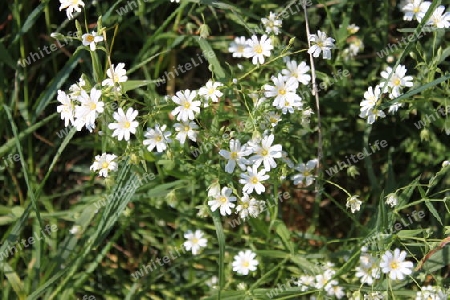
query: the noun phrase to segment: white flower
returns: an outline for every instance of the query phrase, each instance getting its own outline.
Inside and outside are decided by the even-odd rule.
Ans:
[[[444,168],[450,165],[450,161],[446,160],[444,162],[443,160],[442,167],[443,168]]]
[[[449,28],[450,26],[450,12],[445,12],[445,8],[443,5],[439,5],[433,12],[430,18],[426,24],[431,25],[437,28]],[[423,18],[424,14],[422,14]]]
[[[249,194],[244,193],[244,194],[236,208],[236,213],[239,213],[241,218],[244,220],[250,215],[252,217],[257,217],[260,212],[260,208],[259,201],[254,198],[250,198]]]
[[[261,21],[266,28],[265,29],[266,33],[270,34],[272,32],[276,35],[278,35],[280,31],[280,29],[282,25],[282,20],[279,20],[276,15],[272,12],[270,12],[270,14],[268,18],[262,18]]]
[[[73,18],[73,13],[74,11],[81,12],[81,8],[79,7],[84,7],[85,5],[83,1],[79,0],[60,0],[61,5],[59,9],[60,12],[62,9],[66,9],[66,13],[69,20]]]
[[[253,167],[248,167],[247,169],[247,173],[243,173],[239,176],[242,178],[238,181],[242,184],[244,184],[243,191],[244,193],[248,193],[249,194],[253,192],[254,189],[258,195],[265,191],[265,186],[260,182],[266,180],[270,177],[269,175],[265,175],[266,172],[263,168],[259,173],[257,170],[257,166],[253,164]]]
[[[392,104],[389,106],[388,113],[394,114],[394,113],[398,111],[399,108],[403,106],[403,103],[397,103],[399,102]]]
[[[354,34],[358,32],[360,28],[361,27],[359,27],[354,24],[351,24],[347,26],[347,32],[350,34]]]
[[[298,165],[298,166],[294,168],[301,173],[295,175],[291,178],[294,182],[296,185],[304,182],[305,186],[308,186],[312,184],[315,178],[314,174],[313,174],[312,170],[316,168],[318,161],[317,159],[312,159],[314,160],[309,160],[306,164],[302,163]]]
[[[282,73],[287,81],[290,78],[295,78],[298,82],[303,84],[304,85],[308,85],[311,80],[311,76],[308,74],[306,74],[310,71],[310,67],[303,60],[299,65],[296,60],[291,60],[286,62],[286,65],[287,69],[282,69]]]
[[[281,119],[281,118],[280,114],[272,112],[269,112],[269,113],[266,117],[267,120],[270,124],[272,128],[276,126],[279,122]]]
[[[207,239],[203,237],[204,233],[200,230],[196,230],[194,233],[190,230],[189,230],[184,234],[184,238],[188,240],[184,243],[184,248],[188,251],[192,250],[192,254],[196,255],[197,254],[199,253],[200,248],[205,247],[206,247],[207,243]]]
[[[72,235],[74,235],[78,233],[79,231],[80,233],[81,228],[82,227],[78,225],[74,225],[69,231]]]
[[[269,172],[271,168],[277,167],[277,163],[275,162],[274,158],[282,158],[282,147],[280,144],[272,145],[274,141],[274,135],[272,134],[267,136],[264,136],[260,143],[249,142],[250,147],[252,147],[255,154],[254,156],[250,157],[250,161],[253,162],[256,167],[259,167],[263,162],[265,171]]]
[[[102,153],[104,154],[95,156],[95,160],[93,164],[90,166],[90,170],[95,171],[101,170],[99,172],[100,177],[101,176],[106,177],[108,176],[108,171],[115,171],[119,168],[117,163],[113,161],[117,156],[113,154]]]
[[[328,288],[327,293],[328,296],[334,296],[338,299],[342,299],[345,295],[344,290],[343,288],[337,285],[333,285]]]
[[[167,144],[172,142],[172,141],[169,137],[172,133],[168,131],[165,131],[167,125],[163,125],[161,128],[159,124],[156,124],[154,129],[150,128],[148,128],[146,133],[145,134],[146,139],[142,143],[147,146],[147,149],[150,153],[156,147],[157,152],[161,153],[167,149]]]
[[[373,284],[375,279],[379,279],[381,274],[380,275],[380,270],[376,263],[377,263],[375,258],[369,254],[367,253],[362,253],[360,257],[360,265],[356,268],[356,272],[355,276],[359,278],[362,284],[366,284],[371,285]]]
[[[416,295],[416,300],[447,300],[447,294],[438,287],[428,286],[421,288],[421,291],[418,291]]]
[[[114,69],[114,65],[113,63],[109,69],[108,67],[107,74],[108,78],[104,80],[103,79],[102,86],[110,86],[114,87],[115,84],[118,83],[126,82],[128,78],[126,75],[126,70],[124,69],[125,65],[124,63],[119,63]],[[117,91],[121,90],[121,86],[117,87]],[[111,72],[111,69],[113,69],[113,72]]]
[[[124,139],[128,142],[130,138],[130,134],[135,134],[137,126],[140,124],[136,121],[134,121],[138,114],[138,111],[133,109],[130,106],[125,114],[122,108],[118,108],[118,112],[114,112],[113,117],[118,123],[110,123],[108,126],[109,129],[114,129],[112,137],[117,136],[119,141]]]
[[[364,100],[360,103],[361,109],[361,111],[365,111],[369,109],[371,109],[375,107],[381,95],[381,90],[379,84],[374,87],[370,86],[366,92],[364,94]]]
[[[362,41],[362,40],[355,36],[356,37],[352,37],[351,42],[349,45],[350,56],[353,57],[357,55],[360,51],[364,49],[364,44]]]
[[[323,50],[323,58],[326,59],[331,59],[331,49],[334,48],[334,39],[330,37],[327,37],[326,33],[322,32],[319,30],[317,34],[313,34],[309,36],[309,41],[311,42],[311,46],[308,51],[309,54],[313,54],[314,57],[318,57]]]
[[[177,120],[180,121],[186,122],[189,120],[193,120],[195,117],[194,113],[200,113],[200,107],[201,101],[193,101],[196,96],[196,91],[184,90],[186,91],[179,91],[172,97],[172,101],[179,105],[171,113],[173,116],[177,116]]]
[[[398,199],[395,193],[390,193],[392,194],[387,195],[386,200],[386,204],[390,205],[392,207],[396,206],[398,203]]]
[[[249,41],[247,41],[248,46],[244,51],[244,56],[248,58],[252,57],[252,63],[256,65],[257,64],[263,64],[265,60],[264,56],[266,57],[270,57],[271,53],[269,52],[273,49],[273,45],[271,44],[271,40],[265,35],[261,36],[261,40],[259,42],[256,35],[253,35]]]
[[[315,277],[310,275],[301,275],[298,280],[294,283],[300,288],[301,291],[306,291],[310,288],[315,286]]]
[[[316,289],[323,289],[326,291],[332,286],[337,284],[337,281],[335,280],[331,280],[335,273],[333,270],[326,270],[323,274],[317,275],[315,277],[316,281],[315,286]]]
[[[62,105],[57,106],[57,112],[61,114],[61,119],[65,121],[65,127],[69,126],[69,121],[73,126],[74,122],[74,104],[70,98],[64,91],[58,90],[58,94],[57,99]]]
[[[176,139],[181,143],[179,144],[184,144],[187,136],[190,140],[196,142],[196,138],[198,133],[199,132],[195,130],[199,128],[199,126],[194,122],[190,121],[190,122],[175,123],[174,126],[175,130],[178,132],[175,138]]]
[[[275,98],[272,105],[277,108],[282,109],[285,105],[287,101],[289,103],[300,102],[301,98],[296,94],[296,90],[298,87],[298,83],[297,79],[291,77],[286,81],[282,74],[278,74],[277,78],[274,76],[271,78],[274,83],[274,86],[268,85],[267,84],[264,86],[265,92],[265,96],[269,98],[273,97]]]
[[[213,212],[219,208],[220,206],[220,212],[222,216],[230,215],[231,213],[231,208],[235,208],[235,204],[231,202],[236,201],[236,197],[231,197],[232,189],[227,187],[223,187],[221,191],[221,193],[216,195],[214,200],[212,200],[208,201],[208,205],[210,205]]]
[[[246,165],[250,162],[244,157],[252,154],[252,149],[246,147],[245,145],[241,147],[241,144],[239,140],[231,139],[229,144],[230,146],[230,151],[224,150],[223,149],[218,152],[223,157],[228,160],[226,167],[225,165],[225,171],[228,173],[232,173],[234,170],[237,163],[241,169],[244,170],[246,169]]]
[[[347,198],[347,200],[346,207],[349,208],[350,206],[352,214],[353,213],[355,213],[355,211],[359,211],[362,203],[363,202],[358,199],[359,196],[355,195],[356,196],[351,196]]]
[[[400,251],[398,248],[394,250],[394,253],[388,250],[382,256],[380,267],[383,273],[389,273],[390,279],[395,280],[403,280],[405,277],[405,275],[409,275],[412,273],[413,263],[409,261],[405,261],[407,253],[404,251]]]
[[[232,43],[231,43],[229,48],[228,51],[233,54],[231,55],[234,57],[239,57],[237,58],[244,57],[245,57],[245,50],[247,47],[248,46],[246,38],[243,36],[240,37],[236,37]]]
[[[431,5],[431,2],[419,0],[412,0],[411,2],[405,5],[402,9],[404,13],[404,15],[403,19],[407,21],[411,21],[414,17],[420,22],[425,14],[428,10],[430,5]]]
[[[391,74],[393,75],[390,78],[387,86],[392,88],[390,97],[393,98],[399,97],[401,95],[401,91],[403,87],[413,87],[413,81],[412,83],[413,77],[411,76],[406,76],[407,69],[402,65],[398,65],[394,72],[392,68],[388,67],[383,71],[381,73],[381,77],[386,81],[382,82],[383,86]]]
[[[75,120],[74,124],[77,128],[77,131],[80,131],[83,126],[89,127],[93,127],[98,114],[104,112],[104,102],[100,101],[101,95],[101,91],[94,88],[92,88],[89,96],[86,91],[82,90],[80,94],[77,98],[81,105],[75,107]]]
[[[237,254],[239,255],[234,256],[234,260],[232,264],[233,268],[233,272],[234,271],[241,275],[248,275],[249,271],[254,271],[258,268],[255,267],[258,265],[258,261],[256,259],[256,254],[250,250],[246,250],[245,252],[241,251]]]
[[[199,95],[203,96],[206,100],[205,104],[204,102],[205,107],[208,107],[208,100],[210,99],[214,102],[218,102],[218,98],[219,98],[224,94],[216,88],[223,86],[223,84],[219,82],[212,82],[210,79],[205,85],[205,86],[199,89]]]
[[[91,52],[92,51],[95,51],[96,47],[96,43],[102,42],[103,41],[103,37],[96,32],[94,31],[93,30],[92,34],[88,33],[82,35],[83,42],[82,40],[82,42],[84,46],[88,46],[89,44]]]
[[[383,118],[385,117],[385,113],[381,110],[374,108],[370,108],[372,109],[362,110],[359,116],[362,118],[363,118],[367,119],[367,123],[369,124],[373,124],[376,120],[378,118]]]
[[[76,100],[81,93],[81,92],[86,84],[85,80],[81,77],[80,76],[79,82],[71,85],[69,88],[70,92],[71,92],[69,96],[73,99]]]

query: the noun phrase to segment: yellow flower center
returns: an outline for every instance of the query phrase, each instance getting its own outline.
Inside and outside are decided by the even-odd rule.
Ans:
[[[323,45],[322,41],[318,41],[317,44],[318,47],[323,48],[324,45]]]
[[[223,204],[225,204],[227,202],[227,198],[224,196],[220,196],[218,200]]]
[[[420,12],[419,11],[419,7],[415,7],[414,9],[413,7],[413,12],[416,13]]]
[[[261,54],[263,51],[262,47],[259,45],[257,45],[254,47],[254,51],[259,54]]]
[[[285,95],[286,94],[286,90],[283,88],[281,89],[279,89],[279,94],[281,95]]]
[[[210,88],[208,91],[209,96],[210,95],[214,94],[215,90],[214,88]]]
[[[184,126],[184,131],[189,131],[190,129],[190,127],[188,126]]]
[[[311,175],[310,171],[307,170],[303,172],[303,176],[305,176],[306,177]]]
[[[160,135],[155,138],[156,142],[160,142],[162,139],[162,138]]]
[[[94,41],[94,36],[92,35],[88,35],[86,38],[87,41],[91,43],[92,42]]]
[[[264,156],[268,155],[268,151],[264,149],[261,153],[262,156]]]
[[[91,102],[90,106],[89,106],[91,110],[95,110],[96,108],[96,103],[95,102]]]
[[[231,159],[235,160],[239,157],[238,156],[237,152],[232,152],[230,156],[231,158]]]
[[[188,101],[185,101],[183,106],[184,106],[185,109],[189,109],[191,105],[190,104]]]
[[[277,121],[277,119],[273,117],[271,117],[270,120],[271,123],[276,123]]]
[[[242,261],[242,267],[247,268],[249,267],[249,262],[248,261],[244,261],[243,263]]]
[[[259,182],[257,178],[258,177],[252,177],[251,182],[253,184],[257,184]]]
[[[392,82],[395,86],[399,86],[401,83],[400,79],[397,78],[392,81]]]
[[[394,261],[390,263],[390,265],[391,269],[395,270],[398,269],[398,263]]]
[[[124,127],[127,128],[129,128],[131,126],[130,121],[129,123],[128,121],[124,123]]]
[[[200,241],[198,239],[194,237],[195,238],[192,238],[191,242],[194,244],[196,244]]]
[[[102,168],[105,169],[109,167],[109,163],[105,162],[102,163]]]

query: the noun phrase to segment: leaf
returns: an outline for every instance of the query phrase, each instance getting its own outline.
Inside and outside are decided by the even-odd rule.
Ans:
[[[443,225],[442,221],[437,211],[434,207],[432,203],[427,199],[425,199],[425,204],[429,210],[432,215],[438,220],[441,225]]]
[[[16,69],[16,65],[12,62],[14,61],[5,47],[1,41],[0,42],[0,62],[3,62],[15,70]]]
[[[204,39],[200,38],[196,39],[203,52],[204,57],[205,57],[212,66],[213,68],[212,70],[213,72],[219,80],[225,78],[225,73],[220,64],[215,53],[208,42]]]
[[[123,86],[123,92],[125,92],[136,89],[142,86],[146,86],[154,82],[155,81],[149,80],[130,80],[120,84]]]
[[[294,248],[293,244],[290,240],[290,231],[289,231],[284,223],[278,220],[277,219],[274,223],[274,227],[276,232],[280,237],[282,241],[286,248],[287,249],[288,249],[293,256],[294,253]]]

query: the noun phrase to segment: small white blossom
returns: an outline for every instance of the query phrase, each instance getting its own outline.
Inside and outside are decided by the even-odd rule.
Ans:
[[[282,20],[278,19],[274,12],[270,12],[270,16],[269,14],[268,18],[262,18],[261,21],[266,28],[265,27],[265,32],[269,34],[272,32],[276,35],[278,35],[280,31],[282,24]]]
[[[196,142],[196,138],[198,134],[197,130],[199,127],[195,122],[189,121],[188,122],[176,123],[174,125],[175,130],[178,132],[175,138],[176,139],[181,143],[179,144],[184,144],[187,137],[192,141]]]
[[[253,35],[249,41],[247,41],[248,47],[244,51],[244,56],[248,58],[252,58],[252,62],[254,65],[258,64],[263,64],[265,60],[265,57],[270,57],[271,53],[269,52],[274,49],[270,39],[265,35],[261,36],[261,40],[259,41],[256,35]]]
[[[334,39],[330,37],[327,37],[326,33],[322,32],[319,30],[317,34],[313,34],[309,36],[309,40],[311,43],[311,45],[308,51],[308,53],[313,55],[313,57],[318,57],[322,51],[323,53],[323,58],[326,59],[331,59],[331,49],[334,48]]]
[[[252,153],[252,149],[246,147],[245,145],[241,147],[241,144],[239,140],[231,139],[229,143],[230,147],[230,151],[221,149],[218,154],[228,160],[227,164],[225,167],[225,171],[232,174],[237,163],[241,170],[245,170],[246,166],[249,162],[245,157]]]
[[[184,91],[179,91],[172,97],[172,101],[179,105],[170,113],[178,118],[176,120],[186,122],[189,120],[193,120],[195,117],[194,113],[200,113],[200,107],[201,101],[194,101],[196,95],[196,91],[186,90]]]
[[[255,271],[257,268],[258,262],[256,259],[256,254],[250,250],[246,250],[244,253],[244,251],[240,251],[234,258],[234,260],[232,264],[233,268],[233,272],[234,271],[241,275],[248,275],[249,271]]]
[[[158,124],[156,124],[154,129],[150,128],[148,128],[146,133],[145,134],[146,139],[143,142],[144,145],[147,146],[147,149],[150,153],[156,147],[157,152],[161,153],[167,149],[167,144],[172,142],[172,140],[168,137],[172,134],[171,133],[170,131],[165,131],[165,130],[167,126],[165,125],[161,126]]]
[[[386,200],[386,204],[391,206],[392,207],[396,206],[398,203],[398,199],[395,193],[390,193],[392,194],[387,195]]]
[[[90,46],[90,50],[94,52],[96,48],[96,44],[103,41],[103,37],[96,32],[94,30],[91,35],[90,33],[83,34],[82,38],[82,42],[84,46]]]
[[[128,78],[126,75],[125,64],[123,63],[119,63],[114,69],[114,63],[109,69],[108,67],[107,74],[108,78],[104,80],[103,79],[102,86],[110,86],[115,87],[113,86],[117,83],[127,82]],[[117,86],[117,91],[121,90],[121,86]],[[113,71],[110,70],[113,69]]]
[[[73,13],[74,11],[81,12],[81,7],[84,7],[85,5],[83,1],[79,0],[60,0],[61,5],[59,9],[60,12],[62,9],[66,9],[66,13],[69,20],[72,19],[73,19]]]
[[[351,212],[354,213],[356,212],[354,211],[359,211],[362,203],[363,202],[358,199],[359,196],[355,195],[356,196],[351,196],[347,198],[346,208],[351,208]]]
[[[211,99],[213,103],[214,102],[218,102],[218,98],[220,98],[223,94],[222,92],[218,90],[218,87],[223,86],[223,84],[219,82],[212,82],[210,79],[205,85],[205,86],[199,89],[199,95],[203,96],[206,100],[204,104],[205,107],[208,107],[208,100]]]
[[[90,170],[95,171],[101,170],[99,172],[99,176],[107,177],[109,171],[116,171],[118,168],[118,164],[114,161],[117,157],[116,155],[112,154],[103,153],[102,155],[96,155],[94,163],[90,166]]]
[[[315,177],[312,171],[317,167],[318,161],[317,159],[312,159],[314,160],[309,160],[306,164],[302,163],[295,167],[296,170],[300,172],[300,173],[293,176],[292,175],[292,179],[296,185],[300,183],[304,183],[305,187],[311,185],[314,181]]]
[[[265,187],[264,186],[261,182],[265,180],[269,179],[269,175],[265,175],[266,171],[267,170],[263,169],[262,170],[258,172],[257,170],[257,166],[253,164],[253,167],[248,167],[247,169],[247,173],[242,173],[239,182],[244,185],[243,190],[244,193],[248,193],[249,194],[253,192],[254,189],[258,195],[265,191]]]
[[[189,251],[191,250],[193,255],[197,255],[202,247],[206,247],[207,243],[207,239],[203,237],[204,233],[200,230],[195,230],[197,231],[193,232],[189,230],[184,234],[184,238],[188,240],[183,244],[186,250]]]
[[[232,189],[227,187],[223,187],[221,191],[221,193],[216,195],[214,200],[212,200],[208,201],[208,205],[210,205],[213,212],[219,208],[220,208],[220,214],[223,216],[230,215],[231,213],[231,208],[234,208],[235,206],[234,202],[236,201],[236,197],[232,197],[231,195],[232,193]]]
[[[72,126],[74,123],[74,104],[71,99],[64,91],[58,90],[58,94],[57,99],[61,104],[62,105],[57,106],[57,112],[61,114],[61,119],[65,121],[65,127],[69,126],[69,122]]]
[[[237,58],[244,57],[245,57],[245,49],[247,48],[248,44],[246,38],[243,36],[240,37],[236,37],[232,43],[231,43],[229,48],[228,51],[233,54],[231,55],[234,57],[239,57]]]
[[[389,278],[392,280],[403,280],[405,277],[405,275],[411,275],[413,267],[413,263],[409,261],[405,261],[407,253],[404,251],[400,251],[397,247],[393,253],[389,250],[385,252],[382,256],[380,267],[383,273],[389,273]]]

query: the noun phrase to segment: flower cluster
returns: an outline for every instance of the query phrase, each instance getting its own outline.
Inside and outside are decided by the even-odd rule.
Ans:
[[[413,87],[413,76],[406,75],[407,69],[402,65],[398,65],[395,70],[390,67],[381,72],[382,82],[374,87],[369,87],[367,91],[364,94],[364,99],[360,104],[361,108],[360,117],[367,119],[367,124],[372,124],[379,118],[383,118],[386,116],[384,112],[377,107],[381,104],[383,93],[388,93],[390,100],[399,97],[403,92],[404,87]],[[403,104],[399,102],[391,105],[388,110],[389,113],[395,113]]]
[[[404,14],[403,19],[407,21],[418,20],[416,21],[421,22],[430,7],[431,3],[430,1],[416,0],[408,0],[402,2],[400,7]],[[450,12],[445,12],[445,6],[440,5],[433,11],[429,20],[424,24],[438,28],[450,28]]]
[[[356,55],[364,49],[364,45],[363,41],[359,37],[355,35],[359,30],[360,28],[354,24],[352,24],[347,27],[347,32],[349,35],[348,39],[347,37],[347,42],[349,46],[342,51],[342,55],[345,61],[346,60],[353,59]]]
[[[323,271],[321,274],[313,276],[314,275],[301,275],[295,283],[299,287],[301,291],[316,290],[323,290],[328,296],[335,297],[338,299],[342,299],[345,295],[344,289],[339,285],[339,281],[335,278],[336,272],[334,263],[328,262],[323,265]]]

